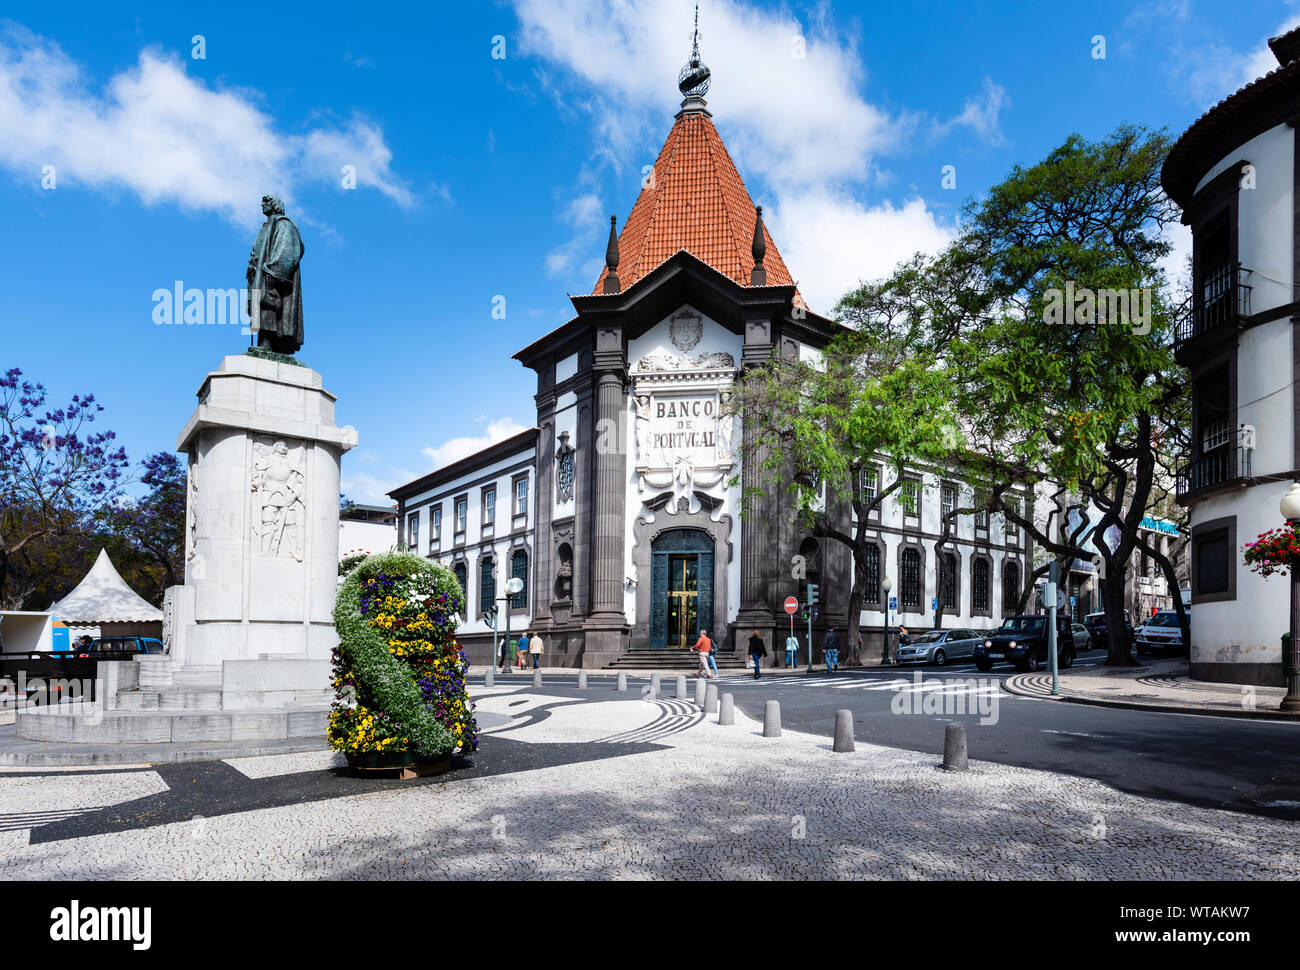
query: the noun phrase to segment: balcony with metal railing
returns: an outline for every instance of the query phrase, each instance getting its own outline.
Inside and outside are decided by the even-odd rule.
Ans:
[[[1188,342],[1205,334],[1236,328],[1240,321],[1251,314],[1251,295],[1253,287],[1248,283],[1253,272],[1236,263],[1219,267],[1206,273],[1200,281],[1191,313],[1177,322],[1174,345],[1176,350],[1182,349]]]
[[[1253,450],[1237,444],[1216,448],[1185,464],[1178,471],[1176,484],[1177,498],[1180,503],[1189,497],[1219,489],[1229,487],[1251,476],[1251,458]]]

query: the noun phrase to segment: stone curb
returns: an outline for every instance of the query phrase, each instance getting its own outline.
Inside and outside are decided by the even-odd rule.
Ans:
[[[1017,682],[1023,674],[1003,679],[1002,688],[1012,695],[1037,699],[1150,712],[1285,721],[1300,721],[1300,712],[1292,713],[1273,710],[1235,710],[1230,708],[1214,709],[1202,707],[1147,703],[1128,700],[1111,700],[1079,694],[1062,694],[1055,696],[1021,688]]]

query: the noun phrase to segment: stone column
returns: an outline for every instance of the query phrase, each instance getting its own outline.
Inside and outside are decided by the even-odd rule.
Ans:
[[[586,652],[593,655],[583,666],[614,658],[624,650],[628,628],[623,598],[626,483],[625,415],[626,411],[626,363],[622,346],[621,327],[597,327],[594,367],[597,377],[596,400],[596,435],[593,441],[594,495],[595,513],[593,517],[591,571],[592,609],[586,623]]]
[[[754,501],[752,506],[742,517],[741,542],[741,598],[736,623],[736,648],[740,650],[751,629],[771,628],[773,620],[773,606],[769,597],[769,578],[775,566],[773,557],[778,554],[777,521],[773,514],[775,483],[764,481],[762,467],[767,458],[766,451],[756,450],[753,423],[742,419],[741,479],[743,492],[749,494],[751,489],[762,488],[769,494]],[[762,365],[768,358],[773,347],[771,322],[765,318],[747,321],[742,357],[742,371],[748,372]]]
[[[554,424],[555,394],[553,388],[537,396],[539,436],[537,444],[535,473],[531,498],[534,504],[533,595],[532,622],[540,629],[549,629],[552,624],[550,608],[554,580],[553,563],[554,545],[551,526],[554,506],[555,429]]]

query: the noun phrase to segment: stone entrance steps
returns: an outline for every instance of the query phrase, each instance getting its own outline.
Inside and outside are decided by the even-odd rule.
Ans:
[[[288,707],[262,710],[179,710],[173,713],[165,710],[100,710],[93,703],[75,702],[17,711],[16,726],[18,737],[33,741],[93,743],[103,744],[208,741],[237,741],[253,739],[324,738],[327,728],[329,705]]]
[[[698,656],[694,651],[675,648],[658,649],[646,648],[634,648],[604,668],[607,669],[636,669],[674,671],[694,671],[698,669]],[[724,651],[716,654],[715,659],[719,670],[740,670],[746,668],[746,659],[733,651]]]

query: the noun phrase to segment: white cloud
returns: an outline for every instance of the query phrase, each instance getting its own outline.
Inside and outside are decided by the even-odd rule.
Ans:
[[[1237,88],[1242,86],[1278,68],[1279,64],[1276,57],[1264,41],[1253,51],[1237,60],[1240,65]],[[1295,14],[1284,20],[1270,36],[1279,36],[1300,26],[1300,14]]]
[[[339,186],[342,164],[355,165],[358,186],[373,187],[404,207],[415,200],[390,169],[391,154],[378,127],[359,117],[340,127],[322,124],[304,134],[285,134],[256,103],[256,92],[214,88],[187,74],[183,60],[151,49],[142,50],[137,65],[115,74],[98,94],[86,85],[79,66],[56,45],[17,26],[0,34],[0,132],[0,165],[34,181],[44,165],[54,165],[59,186],[132,190],[146,205],[175,204],[186,210],[214,212],[245,227],[261,220],[258,199],[269,190],[291,201],[296,188],[305,180],[324,180]]]
[[[430,461],[433,469],[440,468],[466,457],[526,430],[526,426],[520,424],[512,418],[507,417],[495,420],[487,424],[483,435],[477,437],[467,436],[453,438],[438,446],[425,448],[421,451]]]
[[[349,463],[345,460],[340,482],[342,494],[358,504],[386,506],[392,505],[392,500],[386,493],[417,478],[419,474],[396,472],[390,477],[377,476],[369,473],[354,473],[349,471]]]
[[[764,210],[764,217],[809,305],[819,313],[829,314],[839,298],[861,281],[887,276],[899,262],[918,252],[936,252],[956,237],[955,228],[942,226],[920,198],[914,198],[897,207],[887,203],[880,206],[866,206],[851,197],[820,188],[784,195],[775,211]]]
[[[948,121],[934,125],[936,134],[945,135],[959,127],[966,127],[990,145],[1004,144],[1005,140],[999,127],[1000,110],[1010,102],[1004,89],[985,76],[981,95],[968,99],[961,113]]]
[[[919,198],[897,207],[864,203],[859,193],[883,180],[878,158],[897,152],[913,138],[943,136],[960,126],[991,142],[1000,141],[999,114],[1007,102],[1004,90],[988,79],[959,115],[943,123],[917,112],[892,113],[869,102],[863,94],[868,76],[851,37],[835,32],[825,5],[817,7],[803,25],[786,9],[760,9],[732,0],[716,0],[701,12],[701,55],[714,76],[708,103],[752,192],[763,182],[762,202],[776,243],[813,309],[824,312],[864,274],[889,271],[918,244],[942,243],[950,236]],[[654,157],[629,157],[662,136],[682,97],[676,88],[676,70],[688,57],[693,6],[689,0],[629,0],[613,4],[589,0],[513,0],[521,26],[520,51],[559,66],[582,89],[578,93],[546,76],[543,85],[565,112],[578,109],[589,114],[595,162],[609,161],[616,172],[653,163]],[[590,231],[548,253],[548,269],[555,274],[574,267],[581,245],[588,256],[599,251],[599,231]]]
[[[595,245],[600,237],[600,231],[605,222],[600,197],[593,192],[584,192],[570,200],[563,210],[562,219],[574,232],[573,236],[566,242],[554,248],[547,254],[546,263],[548,272],[553,275],[569,274],[579,262],[585,266],[590,264]]]

